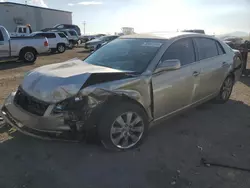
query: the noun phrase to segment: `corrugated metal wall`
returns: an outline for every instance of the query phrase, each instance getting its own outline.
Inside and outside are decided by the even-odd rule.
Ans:
[[[52,27],[57,24],[72,24],[72,14],[69,12],[65,12],[46,9],[38,8],[27,6],[13,4],[9,4],[3,3],[4,4],[0,4],[0,25],[2,25],[6,27],[9,32],[13,32],[16,27],[16,25],[21,25],[30,24],[34,32],[45,28]]]

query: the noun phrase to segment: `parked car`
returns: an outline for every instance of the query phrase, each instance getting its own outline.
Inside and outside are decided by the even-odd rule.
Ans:
[[[239,79],[241,72],[241,65],[240,54],[218,39],[201,34],[166,33],[168,34],[148,34],[123,36],[107,44],[83,60],[75,59],[61,63],[40,67],[28,73],[16,92],[10,94],[1,108],[1,113],[6,122],[26,134],[42,138],[61,138],[66,136],[80,138],[85,132],[96,130],[101,141],[106,148],[116,150],[126,150],[139,145],[147,134],[149,128],[167,118],[212,99],[219,103],[225,103],[229,99],[235,82]]]
[[[66,29],[68,30],[60,30],[60,32],[64,33],[67,37],[69,41],[69,44],[68,46],[71,50],[74,46],[74,45],[78,44],[79,38],[79,37],[76,32],[75,30],[70,30]]]
[[[49,50],[49,46],[47,38],[41,37],[43,38],[27,37],[14,37],[10,38],[8,31],[4,27],[0,25],[0,60],[7,60],[19,58],[19,59],[29,63],[32,63],[36,61],[37,57],[38,54],[47,52]]]
[[[69,45],[69,41],[65,34],[61,32],[34,32],[29,36],[38,37],[46,37],[48,40],[50,48],[50,50],[52,53],[56,52],[56,51],[60,53],[64,53],[66,49]]]
[[[183,32],[187,32],[196,33],[205,34],[205,31],[201,29],[193,29],[189,30],[183,30]]]
[[[79,38],[81,41],[81,43],[85,43],[91,40],[101,37],[106,36],[105,34],[98,34],[96,35],[84,35],[79,37]]]
[[[55,25],[55,26],[51,28],[47,28],[40,30],[44,32],[55,30],[61,31],[62,30],[69,29],[71,30],[75,30],[79,36],[81,36],[81,32],[80,28],[76,25],[68,24],[59,24]]]
[[[67,24],[56,24],[58,25],[54,26],[54,28],[61,29],[68,29],[75,30],[79,36],[81,35],[81,31],[79,27],[77,25]]]
[[[32,33],[32,30],[30,25],[28,24],[26,25],[20,25],[16,26],[16,28],[14,32],[9,33],[10,36],[13,37],[28,36]]]
[[[95,50],[99,49],[102,45],[107,43],[119,37],[118,35],[114,35],[110,36],[106,36],[100,37],[96,39],[91,40],[85,43],[85,48],[91,50]]]

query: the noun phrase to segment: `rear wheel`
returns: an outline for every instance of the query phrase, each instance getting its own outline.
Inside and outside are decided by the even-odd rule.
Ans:
[[[25,62],[30,63],[34,63],[36,61],[37,57],[37,56],[36,52],[32,49],[25,49],[27,50],[23,50],[21,54],[21,59]]]
[[[216,102],[218,103],[222,103],[222,104],[228,101],[231,95],[234,83],[234,79],[232,75],[231,75],[227,77],[224,81],[221,87],[220,92],[216,98],[215,99]]]
[[[100,122],[98,126],[98,134],[103,144],[107,149],[116,150],[126,150],[138,146],[142,141],[146,135],[148,130],[148,122],[147,117],[143,109],[136,104],[128,103],[119,104],[119,107],[115,106],[110,106],[109,109],[114,109],[108,111],[103,117]]]
[[[64,53],[66,49],[64,44],[58,44],[57,47],[57,51],[60,53]]]

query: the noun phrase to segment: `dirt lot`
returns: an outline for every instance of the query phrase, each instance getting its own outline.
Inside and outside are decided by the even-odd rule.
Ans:
[[[108,152],[98,145],[81,143],[50,142],[35,139],[7,129],[0,129],[0,188],[76,188],[80,187],[89,188],[164,188],[168,187],[183,188],[191,187],[196,188],[250,188],[249,172],[229,168],[213,167],[205,167],[199,163],[202,157],[221,163],[239,167],[250,168],[250,139],[249,135],[250,127],[250,77],[242,77],[241,81],[236,84],[230,101],[223,105],[207,104],[203,105],[177,117],[171,119],[152,129],[146,141],[140,148],[126,152],[116,153]],[[88,54],[79,48],[62,54],[40,57],[35,65],[29,65],[14,63],[8,63],[0,64],[0,104],[8,93],[15,89],[26,71],[45,64],[54,63],[76,57],[83,57]]]

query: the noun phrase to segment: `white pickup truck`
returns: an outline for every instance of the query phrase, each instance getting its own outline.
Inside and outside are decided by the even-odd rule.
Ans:
[[[9,33],[10,37],[14,37],[29,36],[32,32],[32,30],[30,25],[20,25],[16,26],[16,28],[14,32],[11,32]]]
[[[28,63],[32,63],[35,62],[38,54],[48,52],[49,50],[49,44],[47,38],[41,37],[38,38],[34,37],[10,37],[8,32],[4,27],[0,25],[0,61],[4,60],[8,60],[16,58],[23,61]]]

